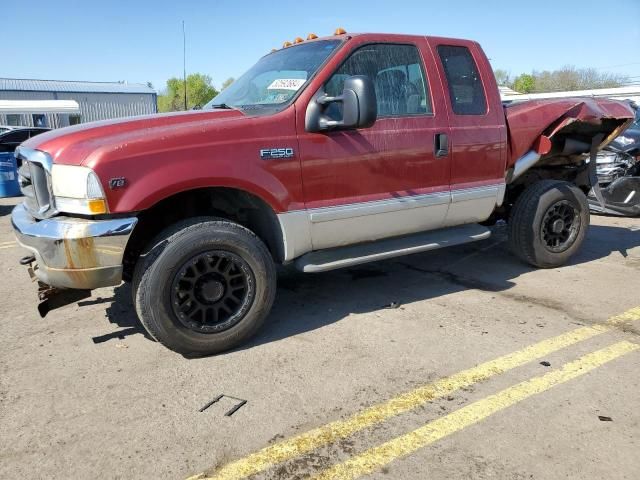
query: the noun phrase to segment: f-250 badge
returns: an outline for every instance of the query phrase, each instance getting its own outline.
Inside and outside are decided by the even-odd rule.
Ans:
[[[290,158],[294,156],[294,152],[293,148],[270,148],[272,149],[266,148],[268,149],[260,149],[260,158],[264,160],[286,158]]]

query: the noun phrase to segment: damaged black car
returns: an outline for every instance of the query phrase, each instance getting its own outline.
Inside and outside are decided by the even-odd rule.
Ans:
[[[637,104],[631,104],[636,110],[636,120],[620,135],[616,138],[606,147],[598,153],[596,169],[599,187],[604,201],[603,205],[599,202],[593,189],[588,197],[590,208],[593,213],[597,213],[624,216],[640,216],[640,110]]]

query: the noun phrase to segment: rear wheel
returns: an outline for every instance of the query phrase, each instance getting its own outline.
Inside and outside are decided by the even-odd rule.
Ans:
[[[134,272],[133,285],[134,299],[138,316],[150,335],[169,348],[182,354],[197,355],[211,354],[232,348],[252,336],[262,324],[272,305],[276,289],[275,267],[269,251],[259,238],[242,226],[226,221],[207,218],[198,218],[171,228],[161,234],[139,261]]]
[[[542,268],[551,268],[564,264],[580,247],[584,240],[589,223],[589,210],[586,196],[579,188],[568,182],[552,180],[543,180],[528,187],[520,196],[513,207],[509,221],[509,237],[511,249],[518,257],[534,266]]]

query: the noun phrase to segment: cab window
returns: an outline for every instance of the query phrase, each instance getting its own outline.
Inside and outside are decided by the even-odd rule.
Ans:
[[[339,96],[342,92],[345,79],[355,75],[365,75],[371,78],[375,86],[377,101],[378,117],[389,117],[426,114],[431,114],[432,110],[428,88],[418,50],[414,45],[385,44],[371,44],[356,49],[329,80],[325,85],[325,92],[331,96]],[[326,114],[332,118],[341,118],[341,106],[338,101],[330,105]]]
[[[445,72],[452,109],[455,114],[462,115],[484,115],[487,111],[487,104],[484,90],[478,70],[472,55],[468,48],[460,46],[439,45],[437,49]]]

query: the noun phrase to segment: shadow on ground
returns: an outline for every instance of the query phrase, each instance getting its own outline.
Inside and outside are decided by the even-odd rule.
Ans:
[[[125,337],[137,334],[143,334],[148,340],[155,341],[146,331],[140,322],[133,306],[131,288],[129,283],[125,283],[114,289],[114,296],[107,298],[99,298],[83,302],[79,302],[79,306],[104,303],[109,304],[106,308],[107,317],[111,323],[121,329],[99,336],[93,337],[93,343],[101,343],[115,339],[123,340]]]
[[[274,307],[264,326],[256,336],[238,349],[246,349],[314,330],[339,321],[353,313],[366,313],[439,297],[470,289],[499,292],[512,288],[519,276],[534,269],[509,254],[505,228],[497,228],[490,240],[368,264],[352,268],[317,274],[303,274],[291,268],[280,268],[278,276],[278,290]],[[590,262],[617,252],[626,257],[630,249],[640,246],[640,232],[621,227],[592,225],[582,250],[570,261],[572,265]],[[140,333],[150,339],[136,316],[132,303],[130,285],[124,284],[115,289],[113,298],[81,303],[110,303],[106,311],[110,322],[120,327],[118,331],[94,338],[96,343]]]

